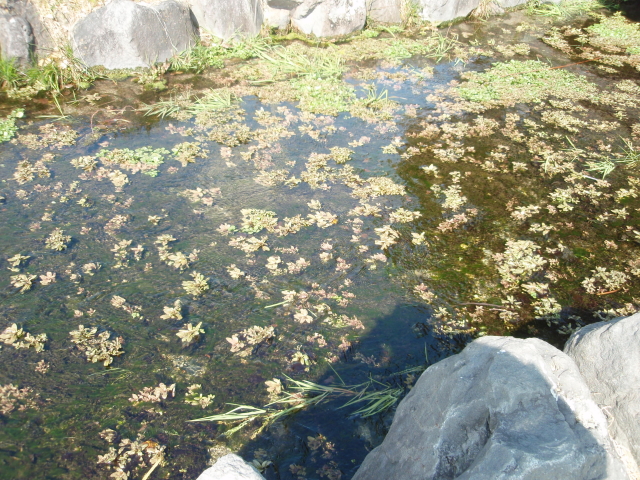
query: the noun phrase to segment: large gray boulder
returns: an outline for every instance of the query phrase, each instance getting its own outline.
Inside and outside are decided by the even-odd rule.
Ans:
[[[289,26],[292,12],[303,0],[267,0],[263,6],[264,22],[267,26],[281,29],[285,29]]]
[[[89,66],[101,65],[109,69],[120,68],[134,68],[148,66],[156,62],[162,62],[174,55],[190,48],[196,41],[198,34],[188,7],[173,0],[168,0],[152,5],[125,0],[113,0],[105,6],[95,10],[73,27],[72,44],[76,56]]]
[[[239,36],[253,36],[259,33],[263,22],[263,14],[261,0],[187,0],[195,16],[200,27],[221,39],[226,40]]]
[[[0,15],[0,53],[3,59],[8,60],[13,60],[17,64],[23,66],[27,66],[31,61],[35,46],[35,42],[32,30],[30,24],[25,18],[18,16],[4,15]]]
[[[528,3],[529,0],[498,0],[497,2],[501,7],[506,8],[512,8]],[[552,0],[544,3],[558,3],[562,0],[556,0],[554,1]]]
[[[369,17],[377,22],[384,23],[399,23],[403,22],[402,13],[403,4],[405,4],[405,0],[369,0],[367,6],[367,13]]]
[[[399,405],[390,430],[383,443],[368,455],[352,480],[444,479],[489,480],[509,479],[536,480],[561,479],[624,479],[628,477],[610,442],[605,416],[595,403],[574,362],[562,352],[538,339],[521,340],[508,337],[485,337],[472,342],[459,354],[448,358],[428,368],[408,395]]]
[[[582,328],[573,334],[567,342],[564,350],[576,363],[595,400],[609,418],[609,429],[619,453],[637,473],[640,478],[637,466],[640,462],[640,313],[629,317],[607,322],[600,322]]]
[[[318,37],[329,37],[346,35],[362,29],[365,23],[367,11],[366,0],[305,0],[292,12],[292,25],[305,34],[312,34]]]
[[[420,15],[422,19],[436,23],[448,21],[469,15],[480,4],[480,0],[417,0],[419,4]]]
[[[32,32],[33,38],[33,42],[31,47],[35,55],[40,55],[45,56],[49,54],[49,50],[54,46],[50,35],[47,29],[44,25],[37,9],[29,0],[0,0],[0,14],[4,14],[15,17],[20,17],[27,22]]]
[[[214,465],[203,472],[196,480],[265,480],[263,476],[251,465],[235,454],[228,454],[218,459]]]

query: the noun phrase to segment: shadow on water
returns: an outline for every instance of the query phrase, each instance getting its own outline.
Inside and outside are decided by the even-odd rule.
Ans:
[[[363,404],[342,408],[349,398],[338,398],[320,406],[309,408],[275,423],[241,448],[237,453],[249,462],[254,459],[272,461],[273,465],[267,468],[263,474],[268,480],[294,480],[300,477],[294,473],[297,466],[306,470],[305,478],[336,478],[348,479],[352,477],[368,452],[381,443],[391,423],[395,406],[384,413],[365,418],[352,415]],[[361,384],[370,378],[395,388],[404,386],[404,393],[408,392],[421,371],[405,374],[397,374],[412,367],[424,367],[426,362],[430,365],[460,351],[471,338],[464,336],[436,336],[427,323],[429,313],[422,307],[399,303],[391,313],[375,320],[375,327],[365,336],[360,337],[348,350],[341,355],[341,359],[316,378],[309,378],[299,375],[292,378],[313,381],[322,385],[337,385],[341,380],[348,385]]]

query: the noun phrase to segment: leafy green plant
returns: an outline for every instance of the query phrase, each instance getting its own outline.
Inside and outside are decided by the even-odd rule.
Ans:
[[[17,109],[12,111],[6,119],[0,121],[0,143],[9,141],[15,134],[19,128],[16,125],[16,119],[24,117],[24,109]]]
[[[395,41],[384,50],[384,56],[387,58],[400,59],[411,58],[414,54],[403,41]]]
[[[587,99],[596,93],[596,86],[587,81],[583,76],[579,76],[560,68],[552,67],[545,63],[533,60],[523,61],[496,62],[491,68],[483,72],[470,72],[464,75],[465,81],[458,89],[461,96],[466,100],[493,105],[509,105],[521,102],[525,103],[529,102],[538,103],[550,96],[574,100]]]

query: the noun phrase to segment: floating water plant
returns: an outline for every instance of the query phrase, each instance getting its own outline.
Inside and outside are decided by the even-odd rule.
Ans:
[[[206,409],[213,401],[216,395],[210,394],[205,396],[201,392],[202,386],[199,384],[194,384],[187,387],[187,392],[185,396],[185,403],[196,406],[200,406],[202,409]]]
[[[0,335],[0,342],[12,346],[17,349],[24,349],[33,348],[37,352],[43,352],[45,344],[47,340],[47,336],[45,333],[34,336],[20,328],[14,323],[3,331]]]
[[[203,322],[199,322],[195,327],[190,323],[185,324],[182,329],[175,334],[181,339],[183,345],[187,346],[196,341],[206,332],[201,327]]]
[[[24,263],[22,262],[24,262],[30,258],[30,256],[25,256],[18,253],[18,254],[15,255],[7,259],[8,263],[9,262],[11,268],[9,269],[13,272],[19,272],[19,268],[18,267]]]
[[[18,130],[18,128],[16,125],[16,119],[24,117],[24,109],[17,109],[12,111],[6,119],[0,121],[0,143],[10,141]]]
[[[11,276],[11,285],[16,288],[18,288],[20,293],[23,294],[31,289],[34,281],[37,277],[36,275],[22,274]]]
[[[86,328],[82,325],[78,325],[78,329],[70,332],[71,340],[86,356],[87,360],[92,363],[103,362],[104,366],[108,366],[113,362],[113,358],[123,354],[121,338],[110,340],[111,332],[105,331],[98,333],[98,327]]]
[[[490,106],[505,105],[513,105],[517,103],[537,103],[551,96],[568,99],[575,101],[594,98],[597,92],[596,86],[582,77],[561,68],[556,68],[543,62],[530,60],[524,61],[513,60],[505,63],[496,63],[488,70],[484,72],[469,72],[464,75],[465,81],[457,88],[462,98]]]
[[[159,403],[166,399],[170,396],[175,398],[175,391],[176,385],[174,384],[168,386],[163,383],[159,383],[159,385],[155,387],[145,387],[138,393],[132,395],[129,399],[129,401],[135,404],[143,403],[144,402]]]
[[[182,285],[185,291],[192,296],[196,297],[202,294],[210,288],[208,282],[209,279],[204,277],[203,275],[197,272],[195,272],[190,275],[193,277],[193,281],[183,281]]]
[[[167,306],[163,307],[164,313],[160,318],[164,320],[168,320],[173,319],[180,320],[183,318],[181,313],[182,309],[182,304],[180,300],[176,300],[173,306],[169,307]]]
[[[20,388],[12,384],[7,384],[5,385],[0,385],[0,413],[7,416],[15,410],[24,411],[24,410],[36,408],[35,394],[32,389],[28,387]]]

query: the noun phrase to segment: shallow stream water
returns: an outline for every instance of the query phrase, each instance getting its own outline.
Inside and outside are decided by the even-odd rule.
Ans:
[[[333,116],[301,110],[296,103],[245,95],[211,119],[143,117],[138,108],[170,96],[142,92],[133,81],[103,82],[61,105],[66,118],[37,118],[57,113],[42,99],[28,105],[15,140],[0,145],[0,259],[0,332],[16,324],[31,335],[46,334],[43,352],[6,340],[0,350],[0,385],[26,389],[17,394],[3,390],[0,419],[0,469],[2,478],[63,479],[117,478],[119,460],[131,478],[141,478],[153,464],[152,449],[165,447],[163,461],[149,478],[195,479],[208,463],[230,449],[264,464],[267,479],[350,478],[369,450],[380,443],[391,419],[389,413],[361,419],[342,397],[303,411],[258,432],[259,421],[232,435],[222,436],[230,425],[187,421],[231,410],[233,403],[260,407],[270,403],[266,381],[310,380],[321,385],[361,384],[373,378],[372,390],[388,387],[410,389],[421,368],[459,350],[473,337],[486,334],[538,336],[560,347],[571,331],[583,324],[636,311],[640,268],[637,164],[620,162],[604,180],[585,163],[589,150],[616,159],[632,159],[638,140],[639,71],[624,65],[608,72],[539,40],[554,24],[516,12],[491,21],[459,24],[446,33],[460,40],[460,58],[369,59],[349,64],[343,79],[364,99],[369,85],[394,103],[388,116],[372,112],[366,120],[344,111]],[[542,60],[587,80],[597,94],[628,95],[617,102],[587,100],[576,93],[474,110],[446,90],[466,81],[460,75],[512,60]],[[95,361],[69,335],[83,325],[122,343],[107,367]],[[168,76],[169,86],[179,92],[189,85],[197,96],[222,80],[219,74]],[[113,159],[108,152],[154,148],[156,164]],[[176,390],[155,401],[136,401],[135,395],[163,384]],[[198,154],[180,162],[173,151],[186,141]],[[199,293],[184,287],[197,272],[207,279]],[[203,409],[188,389],[197,384],[209,404]],[[185,343],[184,332],[196,326],[204,331]],[[577,29],[594,22],[579,16],[572,20]],[[382,51],[397,40],[382,34]],[[19,104],[6,104],[4,117]],[[253,341],[255,332],[271,332]],[[117,453],[105,460],[111,446]]]

